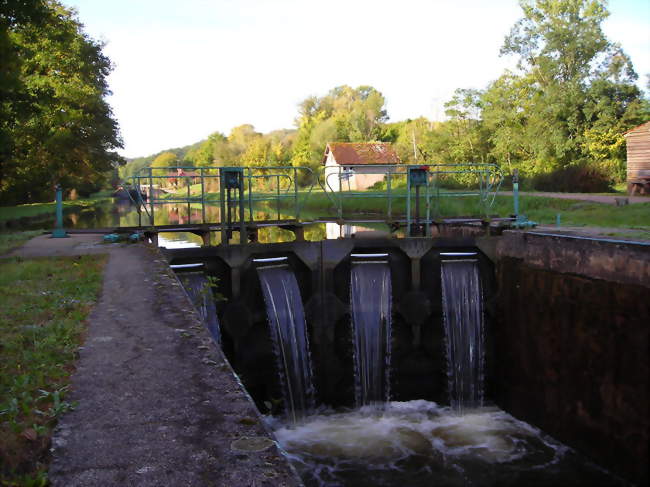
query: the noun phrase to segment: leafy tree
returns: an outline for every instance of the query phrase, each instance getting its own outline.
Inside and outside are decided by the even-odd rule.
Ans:
[[[384,96],[371,86],[359,86],[357,89],[344,85],[335,88],[322,98],[310,96],[299,105],[299,116],[296,122],[298,130],[291,160],[294,165],[308,166],[317,169],[322,158],[327,142],[364,142],[378,140],[384,135],[384,124],[387,119]]]
[[[169,167],[173,167],[178,166],[179,160],[178,156],[174,152],[169,151],[159,154],[152,162],[150,166],[156,168]]]
[[[69,189],[75,188],[82,194],[98,189],[112,168],[124,161],[114,150],[122,146],[117,124],[105,99],[109,92],[106,79],[112,67],[110,61],[102,52],[103,45],[88,37],[84,32],[74,13],[53,0],[41,2],[11,0],[2,5],[0,47],[3,53],[8,52],[9,68],[0,80],[0,89],[3,95],[0,124],[3,150],[0,154],[0,201],[4,203],[35,201],[51,198],[53,185],[59,183]]]
[[[618,45],[608,40],[600,26],[609,14],[602,0],[521,0],[524,17],[515,24],[502,47],[502,54],[518,56],[518,73],[507,73],[489,86],[482,98],[484,119],[493,145],[492,154],[509,168],[517,166],[531,175],[560,169],[576,164],[604,164],[620,174],[624,156],[622,151],[624,130],[642,121],[646,115],[641,94],[634,83],[637,78],[630,61]]]

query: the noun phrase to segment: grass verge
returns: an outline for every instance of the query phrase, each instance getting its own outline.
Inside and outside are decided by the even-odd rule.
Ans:
[[[650,203],[638,203],[622,206],[617,206],[610,204],[527,195],[520,197],[520,212],[524,214],[531,220],[541,224],[555,224],[558,213],[562,225],[625,228],[637,229],[642,231],[650,230]],[[434,197],[432,201],[431,213],[433,218],[479,216],[508,217],[513,213],[513,197],[504,195],[496,197],[493,205],[485,210],[478,203],[478,198],[474,196],[446,196],[439,199],[437,205]],[[363,215],[386,216],[388,207],[387,198],[367,191],[368,197],[356,198],[343,198],[343,218]],[[336,212],[327,195],[321,192],[311,194],[308,198],[304,198],[304,209],[308,213],[321,216],[333,216]],[[406,210],[406,199],[405,193],[392,199],[392,210],[394,217],[404,217]],[[281,206],[289,213],[293,203],[291,199],[281,200]],[[276,203],[270,200],[262,205],[273,211]],[[421,202],[421,215],[425,214],[424,198]],[[411,202],[413,208],[414,198]]]
[[[43,233],[43,230],[29,230],[31,231],[0,232],[0,256],[21,245],[28,240]]]
[[[65,399],[71,374],[85,328],[85,321],[101,289],[102,273],[107,256],[82,256],[78,257],[23,260],[19,258],[0,260],[0,392],[0,486],[31,486],[46,485],[50,443],[52,430],[59,416],[75,406]]]

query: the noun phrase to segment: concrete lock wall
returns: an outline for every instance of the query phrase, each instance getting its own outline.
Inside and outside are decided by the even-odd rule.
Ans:
[[[495,385],[494,398],[497,404],[515,416],[533,424],[593,459],[599,464],[641,485],[648,482],[648,328],[650,324],[650,245],[636,244],[506,231],[497,244],[498,322],[494,329],[495,359]]]
[[[287,256],[298,281],[305,308],[318,403],[353,406],[354,397],[350,310],[350,253],[389,252],[393,295],[393,326],[391,396],[394,400],[426,399],[448,404],[441,294],[440,251],[477,251],[482,281],[486,327],[486,398],[517,417],[535,425],[633,482],[647,480],[648,399],[647,394],[648,367],[647,362],[650,285],[650,246],[520,232],[505,232],[499,237],[486,237],[461,229],[447,229],[436,239],[350,239],[172,250],[166,251],[171,263],[205,262],[208,273],[219,277],[219,290],[228,299],[218,304],[224,350],[262,412],[281,397],[267,325],[267,316],[252,258]]]

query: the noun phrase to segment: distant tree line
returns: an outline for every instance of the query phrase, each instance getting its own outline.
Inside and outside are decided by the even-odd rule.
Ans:
[[[200,166],[217,165],[286,165],[319,167],[327,142],[392,141],[403,162],[450,163],[496,163],[509,175],[515,169],[533,185],[541,189],[600,191],[625,178],[625,149],[623,133],[650,118],[650,104],[636,85],[637,76],[629,59],[619,45],[608,40],[602,30],[602,23],[609,14],[602,0],[521,0],[523,15],[505,39],[500,54],[517,56],[517,69],[505,72],[484,89],[457,89],[452,99],[445,104],[447,120],[442,122],[421,118],[389,124],[383,95],[371,86],[338,86],[322,97],[310,96],[300,104],[295,129],[260,134],[250,125],[235,127],[230,134],[215,133],[206,140],[184,149],[168,151],[128,165],[123,170],[124,175],[149,164],[159,167],[189,164]]]
[[[110,61],[102,52],[103,45],[85,34],[76,14],[55,0],[0,0],[0,204],[12,204],[52,199],[54,185],[59,184],[82,194],[96,191],[109,178],[112,170],[124,160],[115,151],[122,146],[117,123],[105,98],[109,94],[107,77],[112,68]]]

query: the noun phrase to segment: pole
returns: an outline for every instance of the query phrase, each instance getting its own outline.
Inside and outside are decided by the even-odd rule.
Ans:
[[[205,224],[206,222],[205,195],[204,172],[204,168],[202,167],[200,168],[201,194],[202,216],[202,223]]]
[[[56,187],[56,225],[52,233],[51,238],[68,238],[69,236],[63,227],[63,221],[62,198],[62,189],[59,183]]]
[[[221,245],[228,245],[228,239],[227,235],[225,218],[226,216],[225,191],[225,171],[222,167],[219,170],[219,182],[220,204],[220,213],[221,235]]]
[[[407,167],[407,198],[406,202],[407,224],[407,237],[411,237],[411,181],[411,177],[410,170],[412,169]]]
[[[243,169],[238,175],[239,189],[238,187],[239,197],[239,209],[240,244],[247,244],[247,236],[245,218],[244,190],[245,185]]]
[[[153,200],[154,202],[153,187],[153,170],[150,166],[148,169],[149,175],[149,194],[150,212],[151,210],[150,217],[150,226],[154,226],[155,222],[154,213],[154,205]]]
[[[518,173],[518,169],[514,169],[513,174],[513,188],[514,210],[514,216],[517,222],[519,219],[519,186],[518,182],[519,180]]]

